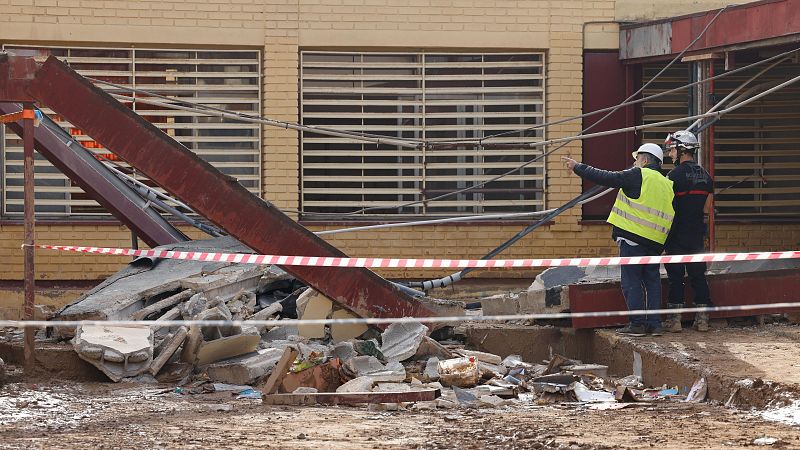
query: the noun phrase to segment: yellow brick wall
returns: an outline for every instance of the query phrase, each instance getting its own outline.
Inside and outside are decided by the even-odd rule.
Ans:
[[[104,46],[144,45],[153,46],[230,46],[262,49],[264,57],[264,115],[293,123],[298,120],[299,51],[303,49],[489,51],[543,50],[547,53],[546,108],[549,121],[581,114],[582,90],[582,54],[584,48],[614,48],[615,20],[641,14],[662,17],[676,8],[708,9],[720,3],[709,0],[644,2],[639,9],[632,0],[564,1],[524,0],[301,0],[291,2],[273,0],[147,1],[42,0],[0,0],[0,42]],[[326,238],[353,256],[479,257],[523,228],[522,224],[506,225],[448,225],[343,234]],[[502,256],[507,257],[552,257],[610,255],[616,254],[606,226],[579,224],[580,212],[576,209],[560,216],[555,223],[532,234]],[[264,149],[262,162],[264,197],[290,212],[298,208],[298,165],[297,132],[265,126],[262,130]],[[93,256],[37,251],[37,279],[102,279],[126,264],[127,258]],[[728,225],[720,227],[719,248],[729,250],[794,248],[800,241],[798,226]],[[104,246],[129,246],[131,236],[124,227],[113,225],[39,225],[36,238],[39,242]],[[554,207],[575,196],[580,190],[580,180],[565,169],[557,157],[567,154],[579,160],[582,145],[575,141],[547,159],[547,206]],[[22,279],[21,224],[0,225],[0,280]],[[580,131],[580,121],[549,127],[547,137],[571,135]],[[419,278],[446,275],[447,271],[383,271],[387,276]],[[487,277],[530,277],[535,272],[487,271],[476,275]],[[340,228],[328,225],[314,230]]]

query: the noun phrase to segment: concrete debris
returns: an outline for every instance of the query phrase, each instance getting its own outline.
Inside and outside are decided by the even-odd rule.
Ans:
[[[210,365],[206,368],[206,372],[210,380],[224,383],[248,385],[253,384],[266,375],[274,368],[284,352],[284,350],[273,348],[271,349],[265,349],[228,359],[220,361]]]
[[[426,363],[425,368],[423,373],[423,377],[428,381],[438,381],[440,377],[438,370],[439,358],[435,357],[431,357]]]
[[[407,323],[404,322],[400,323],[393,323],[382,333],[381,338],[382,345],[380,350],[388,361],[403,361],[410,358],[415,355],[422,341],[428,332],[428,328],[422,324],[417,322]]]
[[[340,342],[335,344],[331,350],[331,354],[335,357],[339,358],[343,362],[345,362],[352,358],[356,356],[353,343],[348,341],[344,342]]]
[[[330,325],[330,334],[333,342],[340,342],[359,337],[368,331],[369,327],[365,324],[334,324],[336,323]],[[351,319],[358,318],[358,316],[345,309],[338,308],[334,310],[331,316],[332,319]]]
[[[371,391],[375,381],[372,377],[366,376],[361,376],[348,381],[337,388],[335,392],[367,392]]]
[[[98,368],[112,380],[118,382],[124,378],[133,377],[145,373],[150,367],[153,360],[153,334],[151,328],[146,326],[128,327],[92,326],[78,326],[73,342],[73,347],[80,357]]]
[[[464,349],[460,349],[456,351],[460,355],[464,357],[473,357],[479,361],[487,363],[496,366],[501,364],[502,360],[500,356],[484,352],[470,350]]]
[[[436,357],[440,359],[450,359],[455,357],[456,355],[438,342],[428,336],[424,336],[413,359],[425,359],[431,357]]]
[[[247,333],[241,333],[218,337],[209,341],[203,340],[198,347],[195,362],[196,365],[201,366],[215,362],[255,351],[260,340],[260,335],[254,330]]]
[[[356,377],[362,377],[367,376],[371,378],[376,382],[403,382],[406,378],[406,371],[404,366],[397,361],[389,362],[386,366],[373,356],[358,356],[352,358],[345,363],[345,369],[348,373],[352,373]]]
[[[162,343],[156,351],[157,356],[149,369],[149,373],[155,377],[161,369],[169,360],[183,343],[188,333],[188,328],[184,326],[180,326],[176,332],[172,334],[162,341]]]
[[[262,342],[268,342],[280,340],[287,340],[291,336],[298,336],[299,332],[297,326],[291,325],[285,326],[278,326],[271,329],[265,333],[262,333]]]
[[[318,392],[317,388],[301,386],[303,387],[299,387],[292,392],[292,394],[311,394],[316,393]]]
[[[383,362],[388,361],[381,351],[378,342],[374,338],[369,340],[362,340],[353,342],[353,346],[355,351],[358,355],[365,356],[373,356]]]
[[[333,302],[322,294],[312,289],[308,289],[297,298],[297,314],[300,320],[317,320],[330,318],[333,312]],[[305,337],[315,339],[321,339],[325,337],[327,327],[323,324],[300,324],[298,327],[299,334]]]

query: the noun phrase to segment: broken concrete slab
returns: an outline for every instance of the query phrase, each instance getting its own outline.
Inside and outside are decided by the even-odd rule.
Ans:
[[[148,299],[168,296],[187,289],[181,284],[181,280],[203,274],[211,274],[229,266],[233,270],[252,270],[252,266],[228,263],[214,263],[186,260],[139,258],[62,309],[53,320],[128,320],[133,313],[143,308]],[[229,236],[211,239],[185,242],[157,247],[158,250],[197,251],[219,251],[231,253],[252,253],[252,251]],[[73,329],[66,327],[60,327],[56,330],[60,336],[72,337]],[[268,272],[268,266],[261,266],[262,272]]]
[[[381,335],[382,346],[380,350],[388,361],[403,361],[410,358],[416,354],[420,344],[428,332],[428,328],[424,325],[418,322],[391,323]]]
[[[372,378],[377,382],[381,381],[386,382],[397,382],[404,381],[407,377],[404,365],[396,361],[391,362],[386,365],[382,364],[377,358],[370,356],[358,356],[350,359],[344,364],[347,371],[353,374],[357,377],[368,376]]]
[[[348,381],[337,388],[336,391],[341,393],[350,392],[367,392],[371,391],[375,381],[372,377],[366,376],[361,376]]]
[[[335,357],[339,358],[343,362],[345,362],[352,358],[356,356],[353,343],[346,341],[344,342],[340,342],[334,345],[333,349],[331,350],[331,354]]]
[[[438,381],[440,377],[438,370],[439,358],[435,357],[431,357],[426,363],[425,368],[423,373],[423,377],[428,381]]]
[[[131,320],[141,320],[146,318],[152,314],[159,313],[164,310],[172,307],[192,297],[195,291],[191,290],[185,290],[170,296],[145,307],[131,315]]]
[[[302,320],[315,320],[326,319],[330,317],[333,311],[333,302],[322,294],[314,290],[309,288],[298,297],[297,302],[297,309],[298,317]],[[325,337],[325,332],[326,326],[323,324],[300,324],[298,327],[298,333],[302,336],[314,339],[320,339]]]
[[[271,329],[265,333],[262,333],[262,340],[266,341],[287,340],[291,336],[299,336],[299,331],[296,325],[285,325],[283,326],[278,326]]]
[[[209,341],[202,341],[198,347],[196,359],[196,364],[201,366],[215,362],[255,351],[260,341],[260,335],[256,332],[248,334],[238,334],[230,336],[224,336],[220,338]]]
[[[124,378],[137,376],[147,372],[153,361],[153,331],[148,327],[92,326],[78,326],[73,342],[73,347],[81,358],[95,366],[108,376],[113,381],[118,382]]]
[[[157,352],[157,356],[154,360],[149,370],[150,374],[156,376],[161,369],[169,360],[172,356],[183,343],[188,333],[188,328],[181,325],[175,333],[170,335],[163,341]]]
[[[268,349],[259,350],[255,352],[220,361],[210,365],[206,369],[206,373],[211,380],[224,383],[246,385],[252,384],[270,372],[276,365],[284,353],[282,349],[272,348]]]
[[[433,339],[427,336],[424,336],[414,356],[414,359],[424,359],[432,357],[436,357],[440,359],[450,359],[456,356],[452,352]]]
[[[369,328],[366,324],[338,324],[334,323],[329,325],[332,341],[336,343],[359,337],[366,332]],[[332,319],[353,319],[358,318],[358,316],[345,309],[338,309],[334,310],[331,316]]]

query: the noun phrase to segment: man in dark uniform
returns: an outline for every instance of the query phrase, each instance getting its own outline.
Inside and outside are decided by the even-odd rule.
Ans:
[[[562,156],[568,168],[581,177],[603,186],[620,189],[607,221],[612,225],[612,237],[618,245],[621,257],[642,256],[657,256],[661,254],[672,223],[674,212],[672,204],[674,195],[671,181],[664,177],[660,170],[663,159],[663,150],[656,143],[642,144],[634,154],[635,167],[622,171],[604,171]],[[661,299],[661,281],[658,264],[621,265],[621,286],[628,310],[645,310],[660,309]],[[663,332],[659,314],[649,314],[631,316],[629,324],[617,332],[630,336],[659,335]]]
[[[676,167],[666,175],[672,181],[675,194],[673,204],[675,212],[675,218],[665,245],[665,252],[670,255],[703,253],[704,249],[704,238],[706,231],[703,214],[709,212],[713,193],[713,181],[708,172],[695,161],[695,155],[699,148],[699,143],[695,135],[687,131],[678,131],[669,135],[665,141],[665,146]],[[688,274],[689,282],[695,294],[694,304],[699,307],[711,306],[710,293],[705,275],[706,263],[664,264],[669,278],[668,308],[684,308],[684,276]],[[666,331],[677,332],[682,331],[681,314],[669,314],[663,325]],[[708,331],[708,312],[697,312],[693,327],[699,331]]]

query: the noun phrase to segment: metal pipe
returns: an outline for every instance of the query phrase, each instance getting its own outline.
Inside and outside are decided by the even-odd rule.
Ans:
[[[35,209],[34,180],[34,124],[35,114],[32,103],[25,103],[23,107],[23,144],[24,166],[24,288],[24,320],[34,320],[35,289],[34,246]],[[35,361],[34,328],[26,327],[24,334],[24,367],[26,374],[31,375]]]

